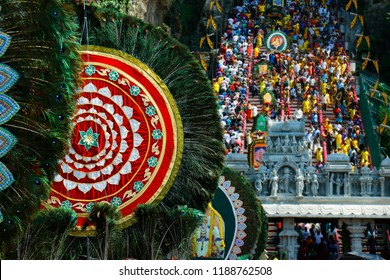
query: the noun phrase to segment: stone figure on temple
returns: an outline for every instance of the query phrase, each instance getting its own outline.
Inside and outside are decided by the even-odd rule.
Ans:
[[[296,185],[297,197],[303,197],[304,183],[304,178],[300,169],[298,169],[297,174],[295,178],[296,182]]]
[[[261,195],[263,188],[263,183],[264,181],[262,177],[263,174],[258,173],[257,175],[256,173],[255,188],[257,196],[261,196]]]
[[[274,170],[271,173],[271,197],[277,197],[278,189],[279,185],[278,187],[279,177],[278,178],[277,173],[274,168]]]
[[[318,191],[319,185],[318,178],[316,174],[314,174],[312,175],[311,184],[311,191],[313,196],[316,197],[318,195]]]
[[[292,180],[292,176],[291,171],[289,167],[285,167],[283,170],[283,174],[280,179],[281,182],[283,183],[281,187],[280,186],[281,191],[286,193],[293,192],[290,189],[290,181]]]

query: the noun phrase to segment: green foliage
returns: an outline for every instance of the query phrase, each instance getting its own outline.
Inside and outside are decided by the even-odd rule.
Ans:
[[[2,58],[2,62],[7,64],[20,73],[20,81],[7,93],[20,105],[21,109],[13,119],[4,125],[17,139],[16,147],[2,159],[15,178],[15,182],[13,186],[0,193],[0,208],[4,216],[4,222],[0,224],[0,251],[5,255],[15,247],[15,243],[20,237],[24,226],[39,208],[40,199],[46,199],[50,188],[49,183],[57,166],[57,162],[62,156],[67,147],[70,134],[70,118],[74,109],[73,93],[78,86],[79,58],[77,51],[78,47],[76,30],[78,26],[74,19],[72,7],[59,0],[46,1],[42,0],[32,0],[28,1],[16,0],[0,0],[1,11],[0,24],[2,31],[12,36],[12,42],[6,53]]]
[[[178,207],[164,210],[152,205],[140,205],[136,212],[137,223],[124,231],[128,239],[132,244],[126,248],[126,255],[131,258],[151,260],[154,259],[190,259],[192,252],[192,235],[196,228],[200,225],[201,221],[199,211],[186,207]]]
[[[89,221],[96,226],[96,236],[90,240],[94,246],[94,258],[107,260],[108,259],[118,259],[121,255],[122,242],[123,242],[122,236],[122,232],[118,224],[121,217],[121,215],[116,207],[110,204],[106,203],[95,203],[93,207],[89,217]]]
[[[71,244],[71,240],[69,234],[75,225],[77,217],[76,214],[73,210],[65,208],[58,208],[56,209],[49,209],[40,211],[26,227],[22,235],[18,241],[17,254],[15,258],[25,260],[47,259],[54,260],[62,259],[67,250]]]

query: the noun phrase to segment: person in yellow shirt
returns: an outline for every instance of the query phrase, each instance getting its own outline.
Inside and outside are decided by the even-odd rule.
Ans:
[[[298,21],[294,26],[293,28],[296,34],[299,34],[300,32],[300,25]]]
[[[286,26],[290,20],[291,18],[290,14],[286,14],[288,15],[284,16],[283,20],[284,26]]]
[[[259,54],[260,50],[258,46],[257,45],[254,49],[254,58],[258,58],[259,56]]]
[[[321,147],[318,147],[315,152],[315,157],[317,162],[323,162],[323,152]]]
[[[311,104],[309,100],[307,99],[306,98],[303,102],[303,112],[306,116],[307,115],[310,113],[311,109]]]
[[[304,51],[307,52],[309,51],[309,46],[310,42],[307,40],[305,40],[304,43],[303,47],[304,45]]]
[[[353,120],[356,113],[356,109],[354,108],[349,108],[348,112],[349,112],[350,121],[351,120]]]
[[[325,82],[322,82],[321,85],[321,94],[325,95],[327,91],[327,86],[329,85]]]
[[[342,153],[348,156],[349,149],[349,145],[346,143],[342,143],[341,148]]]
[[[258,10],[260,15],[261,15],[265,12],[266,8],[266,5],[262,4],[261,4],[259,5],[258,6]]]
[[[266,85],[264,79],[261,79],[259,87],[261,95],[263,93],[266,87]]]
[[[329,134],[332,134],[333,132],[333,125],[329,122],[329,118],[326,118],[324,122],[324,127]]]
[[[325,106],[324,105],[324,110],[326,110],[330,104],[330,97],[329,92],[326,92],[324,96],[323,97],[323,102]]]
[[[361,166],[368,166],[369,162],[369,151],[368,153],[367,148],[366,149],[365,147],[361,153]]]
[[[360,151],[359,146],[358,148],[359,144],[359,143],[357,139],[353,139],[351,142],[351,146],[358,152]]]
[[[342,140],[342,136],[341,134],[336,132],[337,134],[335,136],[336,148],[339,149],[341,148]]]
[[[220,90],[220,86],[218,82],[216,80],[213,84],[214,93],[218,94]]]
[[[263,44],[263,36],[262,32],[258,32],[257,36],[256,37],[256,46],[260,48]]]

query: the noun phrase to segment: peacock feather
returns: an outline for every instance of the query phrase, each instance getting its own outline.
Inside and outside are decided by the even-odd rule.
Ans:
[[[0,192],[0,208],[2,220],[0,224],[0,254],[6,254],[20,235],[27,222],[40,206],[40,200],[48,194],[53,173],[68,144],[70,129],[70,117],[73,113],[74,107],[73,94],[78,86],[80,61],[78,53],[79,46],[78,42],[77,25],[72,5],[60,0],[0,0],[0,52],[1,56],[0,79],[0,90],[7,89],[7,96],[0,95],[0,116],[3,120],[0,138],[10,140],[9,144],[1,146],[0,155],[4,164],[0,165],[0,172],[6,167],[9,171],[6,177],[14,183]]]

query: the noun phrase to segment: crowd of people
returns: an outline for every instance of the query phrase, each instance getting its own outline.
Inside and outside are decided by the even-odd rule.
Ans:
[[[331,224],[328,229],[322,233],[322,229],[320,224],[307,223],[309,224],[302,223],[296,226],[296,230],[298,233],[298,239],[297,241],[300,246],[298,250],[297,260],[335,260],[340,256],[339,239],[338,228]]]
[[[253,138],[253,132],[246,131],[246,122],[251,122],[259,114],[276,119],[306,119],[306,140],[317,168],[321,168],[324,161],[324,153],[345,153],[355,167],[370,166],[370,160],[365,141],[365,136],[357,99],[354,89],[354,79],[349,69],[348,58],[345,53],[338,7],[335,0],[287,0],[279,16],[269,17],[266,13],[266,3],[262,0],[236,1],[236,5],[229,15],[226,30],[221,41],[220,54],[218,58],[217,75],[213,82],[214,90],[217,96],[222,125],[225,131],[224,136],[226,152],[243,153],[245,148]],[[264,38],[274,30],[283,31],[289,38],[291,43],[289,49],[284,52],[273,52],[264,48]],[[264,93],[269,93],[274,97],[270,105],[258,108],[250,103],[249,97],[258,98],[264,104]],[[251,66],[259,62],[267,62],[269,71],[264,75],[252,76]],[[296,109],[293,113],[292,104]]]

